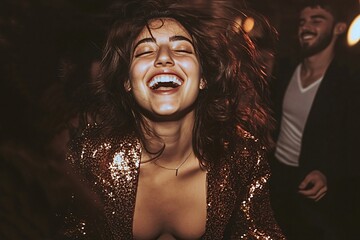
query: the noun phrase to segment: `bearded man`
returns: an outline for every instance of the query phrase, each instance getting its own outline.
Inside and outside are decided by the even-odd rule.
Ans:
[[[274,110],[278,119],[278,130],[275,137],[276,141],[272,162],[271,194],[273,207],[277,221],[289,240],[300,239],[312,240],[333,239],[351,239],[347,231],[349,227],[344,223],[348,217],[346,209],[336,210],[348,204],[345,200],[348,196],[347,188],[339,182],[347,184],[344,179],[348,174],[349,164],[346,156],[346,138],[345,129],[347,113],[346,94],[348,83],[355,77],[337,57],[337,42],[347,28],[346,22],[340,18],[337,12],[338,8],[328,1],[316,1],[312,0],[301,6],[299,13],[298,38],[301,51],[301,61],[292,67],[282,65],[275,74],[274,85]]]

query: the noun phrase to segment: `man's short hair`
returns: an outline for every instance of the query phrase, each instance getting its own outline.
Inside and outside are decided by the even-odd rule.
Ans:
[[[329,12],[334,18],[335,22],[346,22],[346,17],[344,11],[344,5],[346,5],[347,4],[339,0],[303,0],[299,5],[298,12],[300,13],[304,8],[308,7],[312,8],[319,7]]]

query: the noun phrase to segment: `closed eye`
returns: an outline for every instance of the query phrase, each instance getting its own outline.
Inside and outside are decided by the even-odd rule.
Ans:
[[[148,55],[154,52],[155,51],[150,50],[152,51],[148,50],[150,51],[146,51],[138,53],[134,55],[135,58],[140,57],[146,55]]]
[[[174,50],[175,52],[182,53],[187,53],[189,54],[194,53],[192,51],[184,49],[177,49],[179,50]]]
[[[182,39],[177,40],[172,42],[172,44],[171,48],[173,52],[181,54],[190,54],[194,53],[194,49],[192,43],[188,41],[190,40],[185,40],[181,38]]]
[[[320,20],[315,20],[311,22],[314,24],[319,24],[323,22]]]

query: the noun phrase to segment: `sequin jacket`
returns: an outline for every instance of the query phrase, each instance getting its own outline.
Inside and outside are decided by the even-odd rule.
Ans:
[[[79,209],[71,210],[67,216],[64,238],[75,239],[133,239],[132,232],[132,225],[134,213],[136,193],[139,174],[141,147],[139,139],[133,136],[105,139],[94,138],[91,133],[89,128],[79,139],[72,144],[68,158],[71,164],[82,177],[83,186],[87,186],[94,194],[90,196],[95,206],[79,215]],[[269,178],[269,170],[265,155],[265,150],[254,137],[247,133],[240,140],[237,148],[222,159],[219,165],[209,165],[207,171],[207,216],[205,233],[202,238],[211,240],[224,239],[285,239],[275,221],[269,202],[269,196],[267,182]],[[78,197],[75,193],[73,200]],[[96,207],[100,211],[93,211]]]

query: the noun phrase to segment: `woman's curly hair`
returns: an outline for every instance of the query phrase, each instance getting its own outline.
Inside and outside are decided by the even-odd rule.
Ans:
[[[148,26],[149,20],[157,18],[173,18],[185,27],[191,36],[200,62],[202,77],[207,81],[207,88],[201,91],[195,104],[195,122],[193,132],[193,148],[198,158],[204,163],[211,161],[216,162],[228,149],[233,147],[244,132],[249,132],[258,138],[261,143],[267,147],[270,143],[269,132],[272,126],[272,120],[268,106],[267,82],[255,55],[257,50],[247,35],[233,19],[243,13],[227,5],[225,1],[206,5],[175,1],[136,0],[116,7],[112,12],[115,17],[109,33],[103,55],[101,73],[96,87],[94,111],[92,112],[93,118],[100,119],[99,133],[109,136],[121,134],[129,134],[135,132],[140,139],[144,141],[144,119],[131,93],[127,92],[124,87],[124,82],[129,79],[129,70],[131,62],[132,44],[144,27]]]

